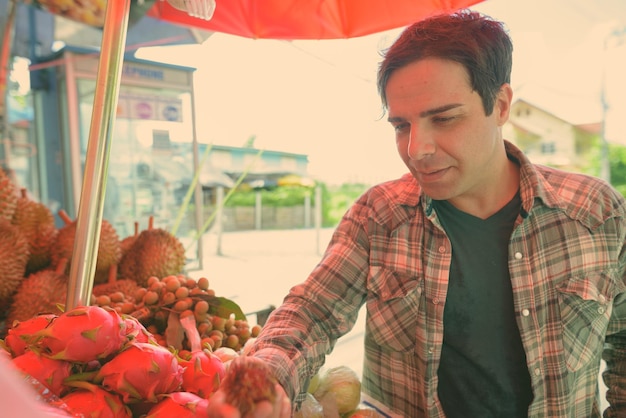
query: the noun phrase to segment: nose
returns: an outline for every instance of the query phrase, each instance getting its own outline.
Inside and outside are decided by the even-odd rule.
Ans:
[[[412,125],[407,147],[408,147],[407,153],[410,159],[415,160],[420,160],[435,153],[435,143],[429,133],[415,125]]]

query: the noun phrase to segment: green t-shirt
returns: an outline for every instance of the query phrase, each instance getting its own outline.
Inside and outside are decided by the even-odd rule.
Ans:
[[[444,312],[444,336],[441,360],[438,372],[439,382],[438,394],[448,418],[482,418],[499,417],[506,418],[527,417],[528,407],[532,399],[532,390],[525,355],[515,317],[511,284],[508,268],[508,244],[515,220],[519,213],[520,199],[518,195],[501,210],[487,219],[483,220],[461,211],[446,201],[434,201],[436,212],[452,244],[452,259],[447,296]]]

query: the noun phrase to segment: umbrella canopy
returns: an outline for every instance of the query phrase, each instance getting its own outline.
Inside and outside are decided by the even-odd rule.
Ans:
[[[464,8],[478,3],[483,0],[300,0],[296,1],[274,0],[215,0],[215,9],[211,18],[207,20],[192,15],[172,5],[181,2],[174,0],[158,0],[147,12],[148,16],[187,26],[252,38],[293,40],[300,39],[337,39],[358,37],[404,26],[432,14]],[[209,0],[186,0],[184,4],[203,3],[209,4]]]

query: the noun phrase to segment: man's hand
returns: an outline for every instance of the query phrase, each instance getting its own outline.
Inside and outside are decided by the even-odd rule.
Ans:
[[[276,398],[273,404],[268,401],[264,401],[257,403],[253,409],[243,417],[237,408],[225,402],[226,393],[220,389],[209,398],[208,414],[208,418],[291,418],[291,403],[283,388],[280,384],[276,384]]]

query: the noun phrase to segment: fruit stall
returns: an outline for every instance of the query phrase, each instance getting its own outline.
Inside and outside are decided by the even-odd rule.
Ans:
[[[185,260],[183,244],[177,237],[148,221],[146,228],[122,237],[105,218],[101,223],[94,281],[89,305],[65,308],[77,229],[76,222],[63,211],[58,214],[65,222],[58,228],[50,209],[32,198],[0,169],[0,268],[3,273],[0,289],[1,322],[0,365],[20,373],[33,397],[34,416],[86,418],[191,417],[206,416],[205,410],[212,395],[221,385],[236,385],[238,396],[231,403],[245,402],[246,396],[252,389],[241,384],[249,378],[235,372],[238,362],[244,361],[246,351],[262,329],[264,318],[256,313],[246,315],[234,301],[219,295],[206,277],[192,278],[184,273]],[[355,372],[346,367],[335,367],[320,372],[310,385],[306,399],[296,417],[349,416],[376,416],[372,410],[360,406],[360,381]]]
[[[145,418],[207,416],[208,403],[219,387],[228,388],[228,402],[248,411],[252,396],[260,387],[265,400],[275,396],[267,371],[260,369],[253,379],[245,353],[264,327],[264,315],[246,315],[240,306],[220,294],[205,277],[195,279],[188,276],[188,254],[181,239],[149,216],[134,213],[133,228],[103,216],[110,153],[120,104],[151,104],[163,110],[159,115],[176,123],[183,105],[178,91],[157,99],[146,83],[119,92],[124,76],[124,47],[129,23],[143,15],[173,23],[256,38],[297,39],[347,38],[401,26],[441,8],[438,2],[397,1],[391,10],[382,2],[359,2],[353,18],[370,17],[370,21],[334,28],[350,18],[338,18],[338,7],[320,8],[316,1],[302,2],[304,9],[289,15],[282,0],[270,4],[264,14],[246,2],[216,2],[212,0],[146,0],[104,1],[8,0],[8,22],[18,3],[102,28],[102,44],[96,59],[81,62],[92,66],[87,89],[94,89],[85,105],[90,121],[82,120],[83,132],[70,131],[75,138],[69,150],[70,162],[56,162],[60,169],[75,173],[63,193],[71,195],[54,212],[20,184],[6,171],[0,168],[0,370],[0,398],[3,416],[97,418]],[[360,378],[348,367],[323,368],[310,384],[306,399],[293,414],[297,417],[376,417],[378,413],[362,404]],[[7,23],[4,29],[0,59],[1,109],[5,109],[6,71],[10,54],[11,28]],[[191,83],[183,86],[190,109],[193,105]],[[471,5],[477,0],[457,0],[456,7]],[[68,113],[67,126],[80,115]],[[41,107],[56,106],[42,98]],[[70,76],[62,85],[72,89]],[[269,22],[259,23],[257,17],[267,17]],[[67,95],[64,106],[76,96]],[[35,73],[34,81],[47,74]],[[172,83],[169,91],[182,88]],[[3,120],[2,135],[8,134]],[[161,84],[159,93],[168,92]]]

